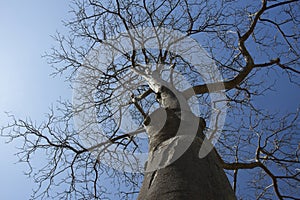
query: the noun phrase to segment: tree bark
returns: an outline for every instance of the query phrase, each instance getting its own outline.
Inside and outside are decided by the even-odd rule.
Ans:
[[[143,183],[137,200],[197,200],[201,199],[206,200],[230,200],[236,198],[229,182],[225,174],[218,161],[217,155],[214,149],[204,158],[199,159],[199,151],[204,138],[203,130],[205,126],[203,120],[199,120],[199,126],[196,135],[190,134],[189,126],[192,121],[197,119],[192,113],[178,113],[178,109],[160,108],[154,112],[145,120],[144,124],[149,137],[149,156],[145,168],[146,170]],[[186,131],[179,131],[179,127],[181,123],[186,124]],[[185,152],[181,144],[187,144],[188,147]],[[166,121],[162,120],[165,115]]]

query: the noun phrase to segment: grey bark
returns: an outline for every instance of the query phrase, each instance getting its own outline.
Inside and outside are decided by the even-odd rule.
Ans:
[[[218,160],[215,150],[211,151],[207,156],[201,159],[199,157],[199,151],[204,138],[203,131],[205,124],[204,120],[200,120],[190,112],[186,111],[181,111],[180,108],[172,109],[164,106],[151,114],[144,122],[146,130],[149,136],[149,156],[143,183],[137,200],[198,200],[202,199],[207,200],[228,200],[236,198],[229,182]],[[191,122],[198,119],[199,126],[196,135],[190,134],[189,129]],[[180,124],[186,124],[186,131],[182,132],[178,132]],[[182,146],[185,142],[188,146],[187,150],[181,155]],[[174,98],[173,94],[168,96],[169,90],[165,90],[165,94],[160,96]],[[164,99],[165,106],[169,99]],[[166,121],[161,120],[166,114]]]

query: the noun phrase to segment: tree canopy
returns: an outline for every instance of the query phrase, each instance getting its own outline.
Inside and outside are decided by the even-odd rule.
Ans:
[[[299,41],[300,5],[298,0],[276,0],[248,1],[226,0],[219,1],[179,0],[130,1],[124,0],[72,0],[72,7],[73,18],[65,23],[69,30],[68,35],[57,34],[53,37],[57,45],[45,55],[54,70],[53,75],[63,74],[73,87],[75,95],[72,102],[64,101],[56,108],[51,110],[44,123],[37,125],[30,120],[19,120],[12,116],[12,123],[2,129],[2,135],[8,137],[12,140],[20,139],[23,143],[19,153],[20,161],[28,164],[29,168],[28,175],[33,177],[38,184],[32,198],[42,198],[54,197],[64,199],[110,199],[115,195],[121,199],[131,199],[136,198],[143,176],[139,164],[125,168],[134,168],[133,173],[116,169],[126,159],[133,161],[135,153],[144,154],[148,140],[143,127],[148,115],[163,104],[157,88],[162,86],[174,87],[175,94],[190,102],[189,107],[201,120],[206,120],[205,134],[209,138],[218,132],[215,146],[221,163],[226,172],[234,191],[239,199],[299,199],[300,159],[299,108],[287,112],[277,112],[261,106],[257,102],[267,94],[276,93],[278,84],[289,84],[299,88]],[[194,64],[187,59],[188,55],[193,55],[193,50],[202,51],[201,68],[196,69]],[[47,161],[37,169],[32,165],[32,157],[41,152]],[[191,48],[178,50],[177,43],[187,42],[182,46]],[[193,49],[192,41],[198,42],[201,49]],[[224,118],[224,124],[218,124]]]

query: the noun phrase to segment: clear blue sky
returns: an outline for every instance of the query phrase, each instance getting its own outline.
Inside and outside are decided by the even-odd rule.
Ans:
[[[54,42],[50,35],[54,35],[56,30],[63,32],[64,30],[61,21],[69,16],[68,12],[69,8],[68,5],[69,1],[57,0],[29,0],[25,1],[15,0],[1,0],[0,5],[0,78],[0,126],[5,125],[8,120],[4,112],[8,111],[20,118],[28,117],[41,122],[44,118],[44,114],[48,112],[50,106],[61,96],[64,98],[71,98],[71,91],[67,89],[67,84],[61,79],[48,77],[51,72],[51,68],[41,56],[46,51],[50,49]],[[0,199],[7,200],[28,199],[34,186],[31,180],[26,178],[23,174],[25,165],[21,164],[14,164],[18,160],[14,155],[17,151],[15,147],[18,143],[4,144],[5,139],[0,137]],[[293,85],[289,85],[286,77],[279,81],[279,91],[269,95],[257,103],[264,104],[272,107],[275,100],[277,105],[274,109],[293,110],[298,106],[300,93]]]
[[[55,30],[63,31],[63,27],[61,21],[68,16],[68,1],[58,0],[29,0],[25,1],[13,0],[4,0],[0,2],[0,68],[0,126],[7,124],[7,118],[4,112],[8,111],[20,118],[29,117],[38,121],[44,119],[44,114],[48,112],[48,108],[61,96],[65,98],[70,98],[65,95],[67,86],[62,79],[48,77],[52,70],[41,57],[44,52],[50,49],[53,44],[53,39],[49,36],[55,34]],[[0,137],[0,175],[1,179],[0,184],[0,200],[6,200],[29,199],[33,187],[33,183],[23,175],[25,165],[21,164],[13,164],[17,161],[17,157],[13,155],[17,151],[15,147],[18,143],[8,144],[4,144],[4,139]],[[71,91],[67,93],[71,95]]]

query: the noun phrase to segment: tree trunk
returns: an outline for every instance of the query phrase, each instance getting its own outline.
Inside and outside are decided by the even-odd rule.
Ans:
[[[217,155],[214,149],[205,157],[201,159],[199,157],[199,151],[204,138],[203,132],[204,122],[200,120],[196,136],[190,135],[189,124],[197,118],[191,113],[183,113],[181,110],[179,115],[177,109],[160,108],[151,114],[144,122],[149,138],[149,157],[146,166],[146,170],[142,187],[137,200],[207,200],[236,199],[230,184],[225,174],[218,161]],[[180,124],[187,124],[185,130],[180,132],[179,128]],[[188,149],[182,148],[182,144],[188,144]],[[167,121],[162,121],[164,115]]]

